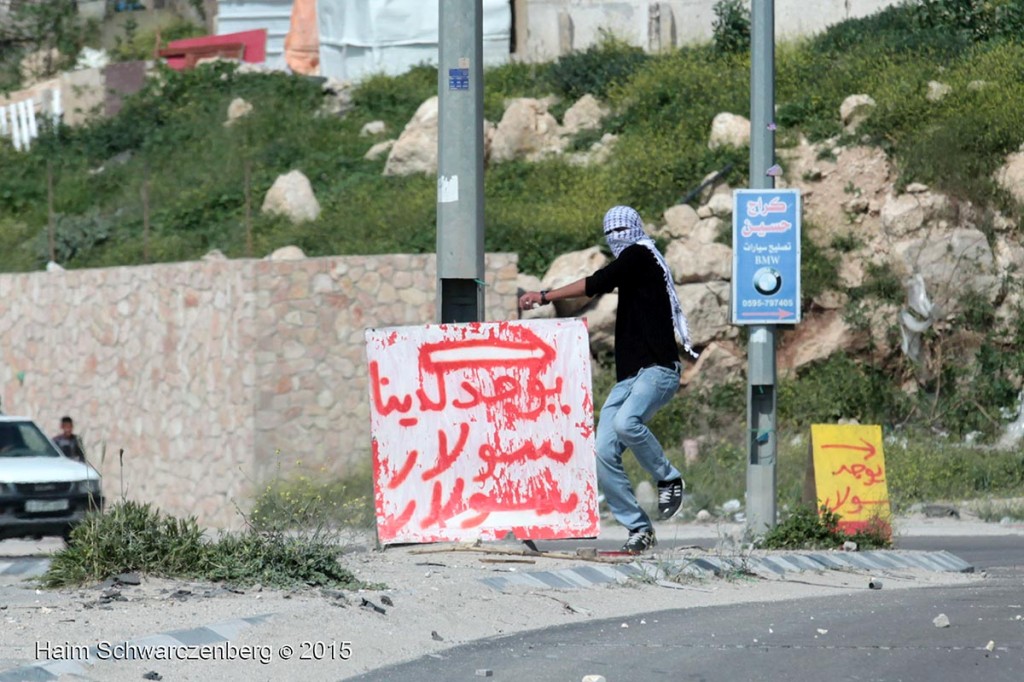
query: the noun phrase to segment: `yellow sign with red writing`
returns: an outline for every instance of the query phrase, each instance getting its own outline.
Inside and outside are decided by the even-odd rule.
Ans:
[[[839,527],[848,533],[870,528],[889,532],[891,515],[887,488],[881,429],[879,425],[811,425],[811,448],[818,508],[823,506],[840,517]]]

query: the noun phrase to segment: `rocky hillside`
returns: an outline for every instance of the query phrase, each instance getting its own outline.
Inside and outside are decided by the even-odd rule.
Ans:
[[[1015,13],[989,13],[987,2],[912,2],[777,50],[777,141],[785,184],[801,188],[805,198],[802,323],[782,333],[779,364],[786,377],[779,411],[795,424],[849,417],[996,439],[1017,414],[1024,366],[1019,276],[1024,127],[1021,22]],[[198,258],[213,248],[231,257],[263,256],[284,245],[298,246],[306,255],[432,251],[436,194],[436,69],[421,66],[397,78],[375,77],[357,85],[304,79],[216,62],[187,73],[156,72],[116,117],[48,134],[27,155],[0,144],[0,269],[41,269],[51,258],[67,269]],[[750,64],[741,31],[737,38],[650,56],[613,40],[548,64],[510,64],[485,75],[488,162],[485,184],[487,250],[518,252],[523,272],[550,286],[596,268],[609,257],[600,247],[600,218],[607,206],[624,202],[639,208],[672,264],[703,357],[687,376],[698,398],[676,413],[716,405],[724,389],[741,384],[744,333],[727,322],[730,263],[730,190],[746,185]],[[580,308],[560,307],[556,314],[588,314],[598,358],[610,350],[613,296]],[[719,170],[721,180],[684,205],[679,201]],[[47,186],[53,182],[52,246]]]

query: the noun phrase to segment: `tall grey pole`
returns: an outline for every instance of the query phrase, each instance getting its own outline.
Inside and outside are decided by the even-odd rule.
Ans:
[[[776,468],[777,450],[776,417],[776,358],[774,325],[754,325],[749,327],[748,356],[748,416],[747,527],[754,535],[759,535],[776,524]],[[751,189],[774,189],[774,176],[767,171],[775,164],[774,119],[774,0],[753,0],[751,19],[751,133],[749,179]]]
[[[479,0],[441,0],[439,7],[440,37],[438,79],[439,110],[437,224],[438,318],[443,323],[480,321],[484,315],[483,285],[484,277],[484,219],[483,179],[484,165],[482,30],[482,6]]]

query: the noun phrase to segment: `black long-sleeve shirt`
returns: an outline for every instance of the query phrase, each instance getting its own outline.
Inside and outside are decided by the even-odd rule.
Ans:
[[[654,255],[643,245],[635,244],[625,248],[614,261],[585,279],[587,297],[618,290],[618,304],[615,328],[615,355],[617,380],[621,381],[635,375],[646,366],[659,365],[671,368],[679,360],[670,302],[663,271]]]
[[[51,439],[56,446],[69,458],[80,461],[85,461],[85,454],[78,436],[73,434],[69,436],[64,435],[62,432]]]

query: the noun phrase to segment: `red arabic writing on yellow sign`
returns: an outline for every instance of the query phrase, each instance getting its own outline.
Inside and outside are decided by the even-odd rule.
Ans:
[[[880,426],[872,425],[812,425],[812,447],[817,495],[820,504],[840,517],[840,525],[847,529],[862,527],[874,519],[888,520],[890,513]]]

